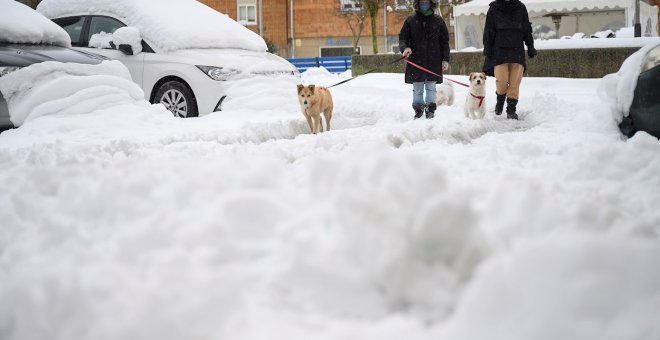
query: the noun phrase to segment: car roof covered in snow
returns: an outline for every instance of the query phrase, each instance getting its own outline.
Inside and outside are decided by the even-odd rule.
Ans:
[[[71,46],[69,35],[63,29],[32,9],[25,5],[14,0],[0,0],[0,42],[11,43],[44,44],[55,45],[69,47]]]
[[[50,19],[86,14],[105,15],[117,18],[127,25],[139,28],[142,36],[165,52],[174,50],[200,48],[235,48],[256,51],[266,51],[267,47],[263,39],[258,35],[229,17],[195,0],[142,0],[138,1],[132,0],[43,0],[36,9]]]

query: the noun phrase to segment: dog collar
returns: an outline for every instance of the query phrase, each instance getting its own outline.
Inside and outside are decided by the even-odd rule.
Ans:
[[[477,96],[473,94],[470,91],[470,94],[471,96],[480,100],[479,105],[479,107],[481,107],[485,98],[485,96]]]

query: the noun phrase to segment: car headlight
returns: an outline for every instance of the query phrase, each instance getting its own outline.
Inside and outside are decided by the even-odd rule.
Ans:
[[[1,77],[8,74],[18,70],[20,69],[20,67],[10,66],[0,66],[0,77]]]
[[[236,74],[240,73],[240,71],[235,69],[220,67],[207,66],[203,66],[197,65],[198,68],[212,79],[218,81],[225,81],[229,79]]]

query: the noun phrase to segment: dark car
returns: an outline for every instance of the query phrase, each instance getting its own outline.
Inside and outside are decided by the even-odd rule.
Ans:
[[[46,61],[52,61],[78,63],[85,64],[98,64],[108,59],[102,56],[97,55],[74,50],[70,48],[51,45],[40,45],[28,44],[6,43],[0,41],[0,77],[4,76],[23,67]],[[14,127],[10,120],[6,101],[0,92],[0,130]]]
[[[619,126],[622,133],[628,137],[632,137],[637,131],[644,131],[660,139],[660,44],[649,51],[643,59],[641,66],[641,72],[638,78],[634,93],[633,100],[629,110],[629,115],[623,119]]]

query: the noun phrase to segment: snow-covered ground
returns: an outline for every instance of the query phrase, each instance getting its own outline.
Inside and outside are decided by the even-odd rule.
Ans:
[[[457,99],[453,107],[440,107],[434,120],[412,120],[411,86],[403,83],[403,74],[369,74],[331,89],[335,104],[332,131],[311,136],[297,105],[295,83],[288,79],[272,85],[271,96],[262,94],[263,82],[245,82],[230,90],[251,100],[228,102],[224,110],[195,119],[175,119],[162,107],[140,100],[137,87],[118,81],[102,83],[116,90],[90,87],[89,74],[78,74],[72,89],[45,78],[12,104],[28,103],[24,126],[0,133],[0,338],[4,340],[137,339],[269,339],[329,339],[581,340],[660,339],[660,282],[660,142],[643,132],[626,141],[616,127],[617,114],[597,95],[600,79],[524,78],[519,107],[522,121],[510,121],[489,112],[485,120],[466,120],[461,109],[467,90],[455,85]],[[332,85],[343,78],[316,68],[303,74],[305,84]],[[45,89],[59,92],[39,106],[31,96]],[[494,78],[487,79],[487,107],[494,106]],[[449,76],[464,83],[466,76]]]

